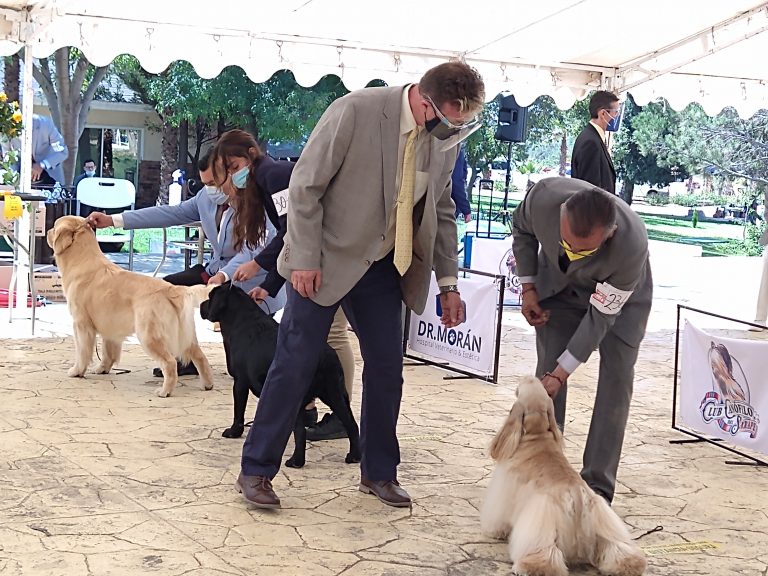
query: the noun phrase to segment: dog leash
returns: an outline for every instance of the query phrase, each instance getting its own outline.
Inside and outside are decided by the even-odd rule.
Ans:
[[[662,525],[658,525],[655,527],[645,532],[634,538],[632,539],[634,540],[638,540],[650,534],[657,532],[663,531],[663,529],[664,529]]]
[[[112,370],[113,370],[115,375],[117,375],[126,374],[132,372],[130,371],[132,370],[113,367]],[[99,348],[97,344],[95,347],[96,355],[98,360],[101,361],[101,358],[99,352]]]

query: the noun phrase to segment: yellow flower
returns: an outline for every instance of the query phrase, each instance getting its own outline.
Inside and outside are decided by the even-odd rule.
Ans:
[[[22,118],[22,114],[18,110],[14,112],[12,116],[12,120],[17,123],[21,122]]]
[[[12,102],[12,106],[14,110],[18,110],[19,108],[19,103],[17,101],[13,101],[15,102]]]
[[[8,99],[6,94],[4,92],[0,92],[0,102],[5,103],[7,100]]]

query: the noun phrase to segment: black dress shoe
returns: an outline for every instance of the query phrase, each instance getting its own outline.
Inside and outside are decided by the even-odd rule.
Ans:
[[[199,375],[197,368],[191,362],[187,365],[183,365],[179,362],[177,362],[177,375],[180,376]],[[158,367],[153,369],[153,376],[160,378],[164,377],[162,369]]]
[[[240,473],[235,485],[236,490],[243,495],[244,499],[253,504],[258,508],[271,509],[276,509],[281,507],[280,500],[273,490],[271,482],[269,478],[262,476],[251,476]]]
[[[307,439],[311,441],[319,441],[336,439],[347,438],[348,434],[339,418],[334,413],[327,413],[319,423],[307,429]]]
[[[318,420],[318,412],[316,407],[303,411],[303,423],[304,427],[310,427],[316,425]]]
[[[374,495],[385,504],[395,507],[409,507],[413,504],[411,498],[407,492],[401,488],[397,480],[383,481],[372,481],[362,476],[359,486],[359,490],[364,493]]]

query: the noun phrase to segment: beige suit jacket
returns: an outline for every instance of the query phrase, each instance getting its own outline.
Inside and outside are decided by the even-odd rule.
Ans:
[[[317,124],[292,174],[290,184],[285,244],[278,261],[278,271],[288,279],[293,270],[322,270],[322,285],[313,300],[320,305],[329,306],[341,300],[362,277],[380,253],[397,194],[396,184],[402,87],[368,88],[353,92],[333,102]],[[428,296],[430,275],[433,268],[438,278],[457,275],[457,234],[451,190],[451,175],[459,148],[441,152],[441,142],[433,138],[429,152],[427,192],[414,208],[413,262],[401,282],[404,303],[419,314],[424,310]]]

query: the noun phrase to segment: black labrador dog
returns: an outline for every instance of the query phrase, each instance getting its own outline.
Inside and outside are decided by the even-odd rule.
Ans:
[[[279,324],[261,309],[243,290],[228,282],[211,290],[208,300],[201,303],[200,312],[203,319],[220,323],[222,337],[227,351],[228,370],[233,377],[234,419],[231,427],[225,430],[222,435],[228,438],[239,438],[244,431],[245,413],[249,391],[259,397],[275,353]],[[351,463],[360,462],[359,430],[350,406],[350,402],[345,388],[343,371],[336,352],[326,344],[309,389],[297,411],[294,432],[295,449],[293,454],[286,462],[287,467],[300,468],[305,464],[306,432],[304,425],[304,407],[315,398],[319,398],[337,414],[348,434],[350,448],[344,462]]]

